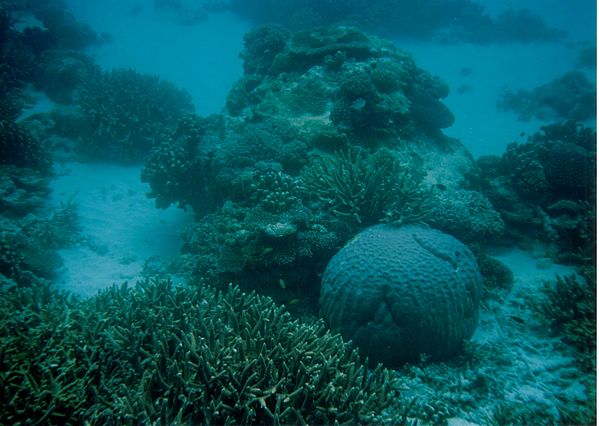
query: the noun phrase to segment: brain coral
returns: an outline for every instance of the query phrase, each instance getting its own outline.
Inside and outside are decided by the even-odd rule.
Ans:
[[[399,366],[404,362],[418,360],[419,354],[426,354],[436,359],[448,357],[457,351],[464,340],[470,338],[477,325],[482,279],[474,256],[466,246],[451,236],[421,225],[408,225],[397,228],[387,225],[375,225],[361,232],[332,258],[323,275],[320,299],[323,315],[331,327],[337,330],[346,338],[351,339],[372,362],[382,362],[389,366]]]

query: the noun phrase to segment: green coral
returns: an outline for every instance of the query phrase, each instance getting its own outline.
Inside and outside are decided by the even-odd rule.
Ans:
[[[281,213],[291,208],[299,202],[299,185],[296,178],[282,172],[270,170],[262,173],[258,172],[252,173],[252,180],[249,190],[249,199],[253,205],[257,205],[262,207],[266,210],[275,213]]]
[[[168,135],[180,117],[193,112],[193,106],[190,95],[172,84],[157,77],[139,73],[131,69],[115,69],[103,72],[98,68],[86,76],[80,87],[77,101],[87,122],[89,135],[81,140],[82,149],[91,155],[103,157],[125,162],[140,161],[155,145],[161,136]]]
[[[571,345],[576,349],[583,364],[590,371],[594,370],[595,365],[596,343],[596,273],[594,268],[589,268],[580,276],[573,275],[567,276],[557,276],[555,280],[544,284],[543,289],[544,299],[537,304],[537,308],[547,320],[553,332],[562,337],[565,342]]]
[[[40,142],[37,138],[33,137],[26,127],[12,120],[1,119],[0,122],[0,165],[12,165],[31,168],[45,172],[51,171],[52,162],[48,153],[43,148]]]
[[[380,149],[371,154],[360,148],[351,147],[346,151],[337,152],[334,156],[319,156],[314,158],[302,172],[301,178],[305,193],[316,199],[335,216],[341,217],[357,224],[373,224],[383,219],[398,224],[420,219],[420,215],[425,215],[423,206],[426,197],[421,185],[422,176],[402,165],[397,157],[390,150]]]
[[[268,25],[253,29],[244,35],[244,49],[240,55],[244,62],[243,66],[245,74],[251,74],[264,75],[268,73],[275,57],[279,52],[283,50],[289,37],[289,32],[282,27],[273,25]]]
[[[12,165],[0,165],[0,208],[4,216],[17,217],[23,217],[44,206],[47,196],[50,191],[49,186],[49,176],[45,173],[32,169],[19,167]]]
[[[3,407],[0,416],[1,423],[102,424],[140,423],[189,424],[328,424],[334,423],[369,424],[391,422],[397,399],[394,377],[391,372],[380,367],[370,371],[361,363],[357,352],[318,322],[311,325],[300,323],[266,297],[243,293],[233,285],[222,293],[209,288],[175,287],[170,281],[143,281],[134,287],[115,286],[86,301],[74,299],[48,286],[2,286],[0,293],[0,378],[4,386],[0,396]]]
[[[510,268],[505,264],[499,260],[487,254],[483,248],[478,244],[471,244],[470,247],[476,258],[479,269],[484,281],[484,288],[487,293],[493,292],[498,289],[510,291],[515,281],[514,275]]]
[[[433,227],[448,233],[463,241],[493,241],[501,237],[504,231],[504,223],[499,213],[493,207],[490,202],[481,192],[461,189],[447,189],[436,192],[432,200],[432,208],[427,222]]]
[[[245,74],[229,94],[227,105],[230,114],[245,116],[250,122],[259,122],[270,117],[286,117],[290,126],[304,128],[308,124],[315,127],[317,133],[330,132],[332,128],[360,141],[380,144],[385,136],[414,136],[419,131],[433,133],[453,123],[453,116],[439,99],[448,95],[448,87],[437,78],[418,68],[410,56],[396,48],[392,43],[369,36],[356,28],[338,26],[301,31],[288,35],[271,38],[278,31],[270,27],[254,30],[248,34],[248,38],[258,40],[258,50],[247,44],[241,55],[244,61]]]
[[[151,152],[147,157],[141,175],[141,181],[149,184],[151,189],[147,196],[156,200],[156,207],[165,209],[175,202],[182,208],[189,204],[199,208],[204,197],[204,179],[201,166],[197,158],[189,153],[185,146],[179,146],[169,143],[163,143]]]

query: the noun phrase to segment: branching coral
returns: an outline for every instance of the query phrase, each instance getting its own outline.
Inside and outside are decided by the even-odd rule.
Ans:
[[[87,301],[74,300],[48,286],[2,288],[0,295],[1,320],[0,325],[0,377],[3,383],[1,421],[9,423],[78,423],[100,424],[128,422],[139,423],[248,424],[341,423],[364,424],[390,422],[396,402],[395,383],[392,373],[379,367],[371,372],[361,363],[357,351],[344,343],[340,336],[332,334],[319,322],[312,325],[301,324],[267,298],[242,292],[234,286],[222,293],[206,288],[175,287],[168,281],[141,282],[133,288],[116,286]]]
[[[0,120],[0,164],[6,165],[8,164],[20,167],[26,167],[36,169],[43,172],[49,172],[51,168],[51,161],[49,155],[43,148],[39,141],[31,135],[27,129],[22,125],[10,120]]]
[[[305,192],[311,196],[320,199],[331,212],[336,215],[346,217],[357,223],[370,222],[375,222],[381,218],[385,208],[391,201],[391,190],[393,186],[392,176],[397,172],[398,163],[394,157],[388,154],[370,155],[366,151],[356,148],[352,148],[345,151],[341,151],[332,156],[321,156],[314,158],[311,162],[302,172],[301,177]]]
[[[184,208],[189,204],[198,208],[198,212],[204,197],[204,179],[200,162],[183,147],[164,142],[147,156],[141,175],[142,182],[147,182],[152,190],[146,196],[156,199],[156,207],[164,209],[175,203]]]
[[[43,173],[36,170],[9,165],[2,165],[0,168],[0,208],[4,216],[13,217],[23,217],[44,206],[47,196],[50,191],[48,186],[49,182],[49,178],[46,173]]]
[[[486,180],[483,191],[500,213],[506,224],[506,234],[519,241],[534,238],[550,243],[557,252],[557,257],[562,261],[582,260],[586,263],[593,258],[596,208],[596,130],[576,122],[569,121],[541,127],[526,143],[508,145],[506,151],[501,158],[480,158],[479,163]]]
[[[141,74],[131,69],[115,69],[106,73],[97,69],[87,76],[82,83],[77,101],[87,122],[89,135],[81,140],[82,148],[91,155],[110,158],[125,162],[142,160],[161,136],[168,135],[178,120],[186,114],[193,112],[193,105],[189,94],[170,83],[150,75]]]
[[[536,306],[549,323],[553,332],[561,336],[564,341],[574,347],[578,352],[583,365],[590,371],[594,370],[596,349],[596,277],[594,267],[579,277],[574,275],[566,276],[557,276],[553,282],[546,282],[543,288],[544,299]]]
[[[346,218],[356,223],[364,224],[375,223],[385,217],[391,222],[407,222],[423,213],[418,207],[424,199],[422,189],[420,185],[422,177],[401,165],[397,157],[390,151],[382,149],[370,155],[367,151],[357,148],[351,148],[346,151],[341,151],[332,156],[318,156],[302,172],[301,178],[306,194],[319,199],[332,214]]]

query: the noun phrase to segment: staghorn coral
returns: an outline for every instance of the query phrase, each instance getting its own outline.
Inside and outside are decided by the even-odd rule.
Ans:
[[[103,424],[124,422],[143,423],[249,424],[340,423],[366,424],[391,422],[397,405],[394,376],[380,366],[371,371],[361,364],[357,352],[318,322],[310,325],[300,323],[266,297],[243,293],[233,285],[222,293],[209,288],[175,287],[167,280],[139,282],[135,287],[115,286],[86,301],[71,298],[47,285],[2,287],[0,293],[0,377],[4,385],[0,397],[4,408],[0,414],[2,423],[34,422]]]
[[[0,276],[6,279],[16,280],[19,279],[22,271],[25,267],[25,262],[23,254],[20,251],[16,243],[14,236],[2,231],[0,234]]]
[[[86,121],[87,135],[81,139],[81,148],[90,155],[107,158],[123,162],[134,162],[142,160],[157,143],[160,138],[169,134],[178,120],[185,115],[194,112],[190,94],[157,77],[139,73],[131,69],[115,69],[103,72],[98,68],[93,72],[88,73],[82,83],[77,96],[77,102]]]
[[[420,178],[402,165],[392,151],[381,149],[372,154],[360,148],[350,148],[346,151],[341,151],[333,156],[318,156],[302,171],[301,180],[308,199],[315,198],[334,215],[341,217],[358,224],[373,224],[384,218],[392,222],[407,222],[418,217],[420,209],[416,206],[421,200]]]

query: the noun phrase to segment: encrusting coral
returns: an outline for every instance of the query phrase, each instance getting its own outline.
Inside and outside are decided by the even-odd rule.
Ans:
[[[398,403],[393,374],[380,366],[371,371],[361,363],[357,352],[318,322],[310,325],[300,323],[266,297],[243,293],[235,285],[220,293],[208,287],[175,287],[169,280],[139,282],[135,287],[115,286],[86,301],[76,300],[44,284],[28,286],[4,282],[0,288],[0,377],[2,381],[0,423],[79,423],[96,424],[119,423],[266,424],[329,424],[335,422],[357,424],[391,423]]]

